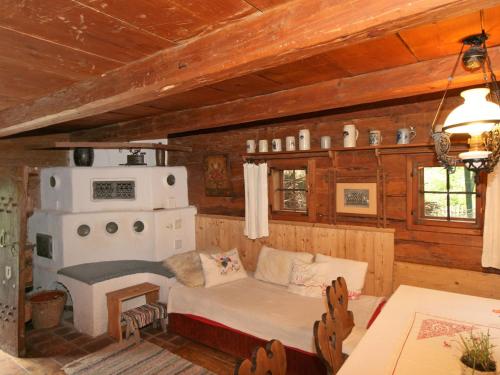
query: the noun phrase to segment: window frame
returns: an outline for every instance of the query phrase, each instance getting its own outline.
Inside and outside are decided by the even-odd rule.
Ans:
[[[298,159],[276,160],[268,161],[269,173],[268,185],[269,197],[269,215],[271,219],[305,221],[303,220],[314,221],[316,216],[315,209],[313,189],[313,182],[315,174],[315,161],[306,159]],[[282,188],[283,184],[283,170],[306,170],[306,202],[307,206],[305,211],[298,211],[282,209],[283,195],[284,192]]]
[[[280,195],[279,199],[280,205],[280,211],[290,212],[307,213],[307,209],[309,205],[307,183],[308,178],[307,167],[302,168],[286,169],[275,169],[275,173],[279,173],[279,183],[280,187],[275,189],[275,193]],[[302,191],[306,193],[306,210],[292,209],[283,208],[285,200],[285,194],[288,190],[293,192],[298,191]],[[294,171],[294,177],[296,180],[295,173],[297,171],[304,171],[305,175],[306,189],[296,189],[295,188],[289,189],[284,187],[285,183],[285,176],[284,171]]]
[[[473,221],[469,219],[465,219],[458,221],[443,220],[423,217],[423,202],[420,198],[423,177],[420,170],[425,167],[441,167],[432,155],[420,155],[419,156],[409,157],[407,164],[407,227],[412,230],[433,231],[475,235],[480,235],[483,227],[483,215],[485,195],[485,178],[480,173],[479,178],[476,182],[476,219]]]

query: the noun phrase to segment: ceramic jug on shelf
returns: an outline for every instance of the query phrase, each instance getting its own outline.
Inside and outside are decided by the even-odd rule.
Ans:
[[[372,146],[376,146],[381,144],[382,142],[382,137],[381,132],[380,130],[372,129],[373,130],[369,130],[369,145]]]
[[[397,130],[397,134],[396,143],[399,144],[408,144],[414,139],[416,135],[416,131],[414,127],[410,126],[409,128],[401,128]]]
[[[359,132],[354,124],[347,124],[349,125],[344,125],[343,129],[344,147],[356,147],[356,143],[359,136]]]
[[[309,129],[303,129],[299,131],[299,150],[309,150],[310,148],[310,133]]]

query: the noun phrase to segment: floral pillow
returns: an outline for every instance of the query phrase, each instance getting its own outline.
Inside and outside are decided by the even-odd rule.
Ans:
[[[332,257],[321,254],[316,254],[315,263],[329,263],[332,267],[332,271],[335,277],[331,279],[335,279],[340,276],[345,278],[349,295],[349,299],[358,299],[362,293],[364,287],[368,264],[367,262],[357,261],[348,259]]]
[[[299,260],[295,260],[292,266],[292,270],[288,287],[289,292],[309,297],[320,298],[325,295],[326,289],[336,277],[334,268],[332,264],[327,262],[323,263],[306,263]]]
[[[209,287],[241,279],[246,278],[247,274],[240,260],[237,248],[226,252],[210,254],[200,253],[200,259],[202,264],[203,272],[205,279],[205,287]]]

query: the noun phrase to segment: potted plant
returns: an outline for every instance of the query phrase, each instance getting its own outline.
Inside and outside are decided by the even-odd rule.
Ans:
[[[462,349],[462,355],[460,359],[462,363],[462,374],[477,374],[475,375],[497,374],[496,369],[496,363],[493,357],[493,346],[490,341],[490,334],[482,332],[475,334],[471,331],[469,335],[465,336],[460,335],[460,342]]]

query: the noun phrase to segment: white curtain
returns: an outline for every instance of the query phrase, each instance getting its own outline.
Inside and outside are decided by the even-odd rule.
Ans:
[[[245,198],[245,225],[244,234],[251,239],[255,239],[269,236],[268,221],[268,183],[267,174],[268,170],[267,163],[262,163],[258,165],[250,163],[244,163],[244,170]]]
[[[496,167],[495,171],[489,174],[488,179],[486,197],[486,202],[484,224],[483,243],[482,266],[500,269],[500,168]]]

